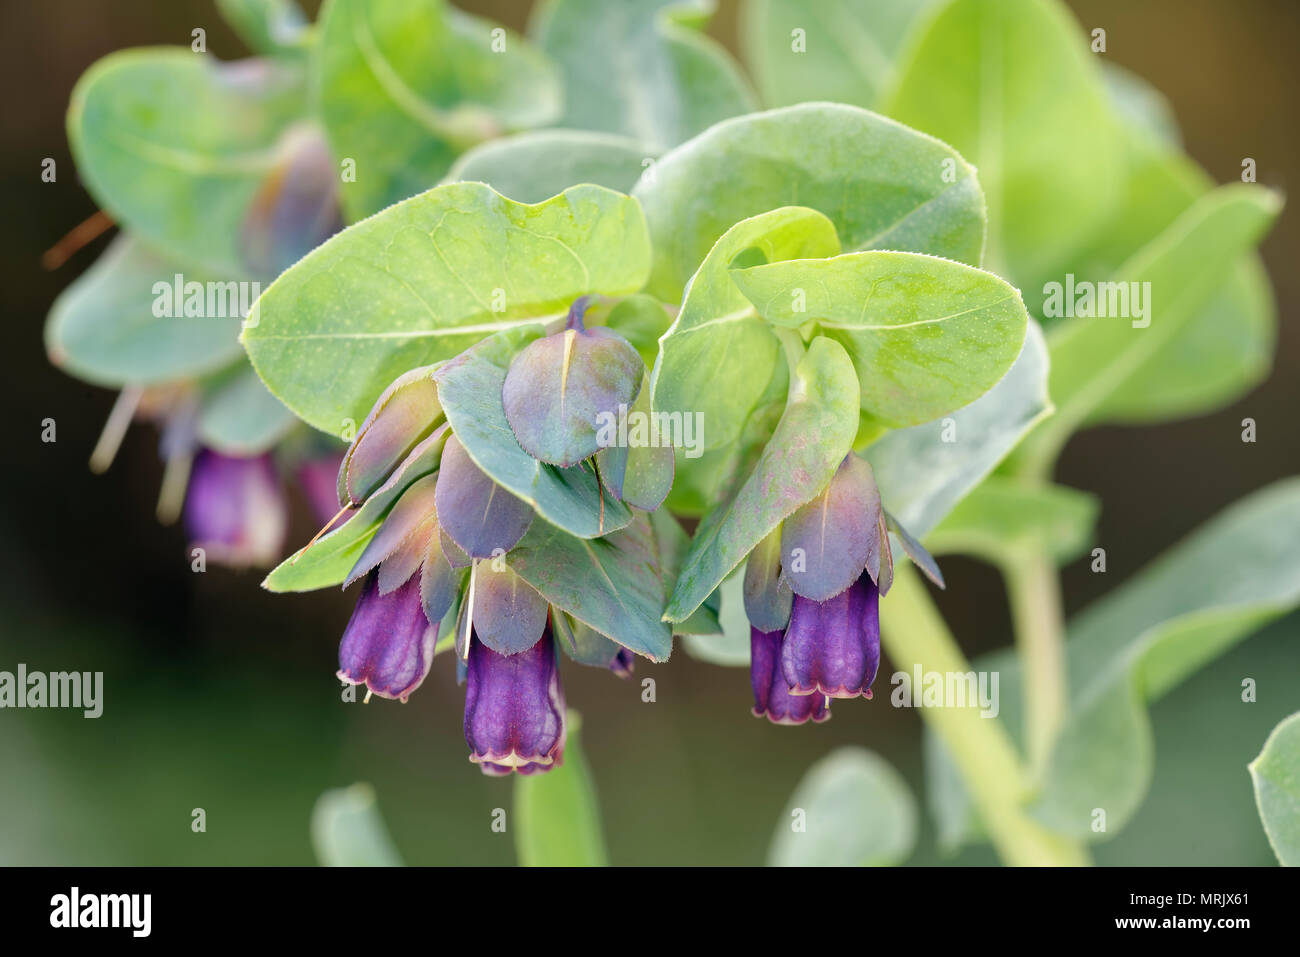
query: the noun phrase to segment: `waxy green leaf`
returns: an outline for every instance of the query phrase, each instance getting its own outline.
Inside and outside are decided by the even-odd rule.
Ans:
[[[266,387],[246,364],[240,363],[231,374],[207,383],[200,401],[195,435],[201,444],[229,455],[250,456],[268,451],[289,433],[298,423],[292,412],[267,391]]]
[[[721,120],[753,110],[755,102],[741,71],[723,47],[702,33],[713,3],[700,0],[546,0],[537,7],[529,32],[541,48],[559,64],[563,75],[565,109],[558,125],[621,134],[658,151],[671,147]]]
[[[839,344],[823,336],[812,341],[793,374],[786,406],[772,439],[734,493],[716,505],[699,525],[664,615],[667,621],[684,621],[782,520],[821,491],[850,449],[858,424],[857,378],[848,356]]]
[[[253,198],[278,160],[277,143],[291,124],[306,116],[302,69],[279,61],[254,60],[226,63],[181,48],[147,48],[114,53],[96,63],[80,78],[69,106],[68,133],[78,171],[89,190],[114,219],[150,246],[211,273],[250,280],[267,278],[247,268],[240,244],[241,228]]]
[[[1300,526],[1300,480],[1291,479],[1266,487],[1239,501],[1070,621],[1068,643],[1069,711],[1030,809],[1036,818],[1052,829],[1081,840],[1104,840],[1118,833],[1137,811],[1150,786],[1155,756],[1147,707],[1192,674],[1264,626],[1300,604],[1300,541],[1293,531]],[[947,755],[931,740],[928,760],[940,829],[949,844],[971,839],[975,828],[972,809]],[[975,668],[1000,672],[1001,717],[1013,736],[1019,737],[1022,694],[1020,667],[1010,651],[974,661]],[[1106,811],[1106,831],[1093,831],[1096,808]]]
[[[738,221],[788,204],[815,208],[831,220],[844,250],[888,249],[927,253],[978,266],[982,258],[986,212],[975,169],[946,144],[877,114],[842,104],[814,103],[753,114],[722,122],[666,154],[644,175],[634,191],[644,208],[654,247],[654,265],[648,291],[667,302],[679,301],[684,288],[719,238]]]
[[[548,607],[546,600],[527,584],[506,564],[489,560],[476,563],[473,572],[473,627],[475,636],[498,654],[510,655],[529,650],[541,637],[547,621]]]
[[[871,108],[895,84],[899,56],[918,21],[924,21],[939,0],[794,0],[747,0],[742,7],[741,36],[745,59],[754,77],[765,106],[773,107],[825,100]]]
[[[768,864],[775,866],[875,866],[900,864],[909,856],[916,842],[918,827],[917,805],[905,780],[888,762],[873,752],[857,747],[840,747],[814,764],[802,778],[777,826],[768,854]]]
[[[1054,327],[1048,342],[1053,356],[1050,391],[1058,411],[1029,437],[1017,456],[1024,468],[1038,475],[1046,474],[1071,433],[1085,423],[1111,392],[1143,374],[1148,362],[1177,337],[1230,274],[1239,253],[1252,247],[1268,228],[1281,209],[1281,199],[1269,190],[1240,183],[1218,188],[1193,205],[1168,228],[1115,272],[1114,280],[1131,288],[1133,283],[1149,291],[1145,319],[1076,317]]]
[[[351,176],[343,176],[342,197],[351,219],[359,219],[425,190],[443,178],[455,158],[467,148],[505,132],[544,125],[557,117],[561,96],[558,80],[548,61],[522,37],[436,0],[329,0],[320,16],[318,50],[321,113],[331,145],[345,173],[351,160]]]
[[[299,55],[308,48],[312,35],[307,19],[295,0],[216,0],[216,5],[222,17],[253,51],[265,55]]]
[[[1027,483],[996,475],[986,478],[943,519],[926,537],[927,548],[936,553],[957,553],[971,555],[995,563],[1027,548],[1046,553],[1059,564],[1064,564],[1086,551],[1093,541],[1094,527],[1100,507],[1100,501],[1091,494],[1059,485]]]
[[[379,811],[374,790],[369,784],[356,784],[349,787],[328,790],[321,794],[312,810],[311,825],[312,844],[318,861],[325,866],[359,867],[372,866],[401,866],[401,859]]]
[[[826,487],[817,497],[799,508],[782,523],[780,549],[784,579],[797,594],[817,602],[824,602],[839,594],[855,582],[865,567],[874,581],[878,575],[882,542],[879,527],[882,516],[880,496],[869,463],[850,453],[842,461]]]
[[[770,263],[731,271],[732,279],[765,320],[779,326],[802,327],[809,323],[844,347],[857,370],[862,409],[884,425],[902,427],[928,422],[971,403],[1001,380],[1021,351],[1028,316],[1017,291],[991,273],[936,257],[910,253],[869,251],[822,259]]]
[[[453,165],[446,178],[448,182],[475,181],[487,183],[500,193],[519,202],[538,203],[573,185],[589,183],[628,193],[657,154],[635,140],[617,135],[579,130],[540,130],[489,141],[469,150]]]
[[[441,530],[472,559],[493,558],[503,554],[514,546],[528,530],[534,517],[531,505],[500,486],[478,467],[457,436],[453,434],[447,439],[440,465],[435,501]]]
[[[759,255],[764,262],[832,256],[840,251],[834,224],[819,212],[803,207],[784,207],[741,221],[726,231],[708,253],[689,285],[679,314],[661,340],[659,356],[652,371],[652,406],[656,412],[695,416],[702,429],[704,449],[718,448],[734,442],[765,390],[780,359],[780,342],[733,280],[731,264],[743,255]]]
[[[337,435],[346,424],[362,422],[377,397],[401,373],[455,355],[493,332],[564,313],[574,299],[586,293],[623,294],[638,290],[645,280],[650,259],[643,213],[633,199],[596,186],[578,186],[532,207],[507,200],[483,184],[461,183],[439,187],[397,205],[333,237],[278,278],[259,298],[241,336],[254,366],[276,396],[314,427]]]
[[[536,522],[507,558],[511,568],[554,606],[634,652],[656,661],[666,661],[671,651],[672,631],[662,620],[665,588],[657,566],[658,552],[648,516],[638,515],[626,528],[598,539],[583,540],[547,523]]]
[[[51,362],[76,376],[101,385],[156,384],[203,375],[221,369],[240,357],[238,341],[239,316],[220,318],[154,315],[154,306],[158,299],[157,282],[173,287],[175,274],[181,273],[186,281],[208,282],[209,277],[193,273],[181,265],[152,253],[136,240],[124,235],[117,237],[98,260],[64,290],[52,307],[44,333]]]
[[[626,526],[632,519],[627,507],[601,492],[598,478],[587,464],[561,469],[537,461],[519,446],[506,418],[501,394],[512,357],[523,347],[542,333],[537,325],[496,335],[442,365],[436,374],[441,401],[455,433],[478,468],[507,491],[531,505],[543,519],[582,538],[594,538]]]
[[[566,721],[567,737],[563,763],[544,774],[514,776],[514,822],[515,846],[520,865],[551,867],[603,866],[608,865],[608,855],[601,831],[599,805],[590,768],[581,746],[581,720],[577,711],[569,710]]]
[[[882,112],[949,142],[979,168],[980,183],[988,200],[990,268],[1027,288],[1038,288],[1091,230],[1105,221],[1119,201],[1124,168],[1119,127],[1095,57],[1089,50],[1087,37],[1059,0],[956,0],[938,9],[901,65],[896,89],[882,100]]]
[[[1036,322],[1029,322],[1020,356],[1002,381],[973,403],[937,421],[887,433],[863,452],[872,465],[885,507],[912,533],[923,540],[948,512],[1006,457],[1031,428],[1049,414],[1052,407],[1047,393],[1048,355],[1044,337]]]
[[[1270,843],[1280,863],[1286,866],[1300,866],[1300,711],[1278,724],[1268,738],[1261,752],[1249,766],[1259,813]]]

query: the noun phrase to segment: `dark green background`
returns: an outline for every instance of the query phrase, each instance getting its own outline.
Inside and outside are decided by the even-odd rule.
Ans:
[[[114,48],[187,42],[194,26],[207,28],[209,49],[226,58],[243,51],[204,0],[43,0],[4,7],[3,218],[0,225],[6,320],[0,525],[0,669],[105,671],[105,715],[94,722],[67,711],[0,711],[0,863],[310,863],[307,816],[321,789],[371,780],[403,854],[411,863],[508,863],[514,859],[509,836],[490,831],[491,809],[510,804],[510,782],[486,779],[468,763],[460,726],[462,694],[443,659],[410,704],[342,704],[333,675],[337,642],[353,597],[335,592],[279,597],[259,592],[257,574],[190,573],[181,532],[152,520],[160,470],[153,431],[135,427],[110,473],[93,477],[85,465],[113,396],[60,375],[44,359],[40,328],[53,297],[103,249],[103,239],[53,274],[40,271],[38,255],[95,208],[74,176],[62,124],[68,95],[81,70]],[[637,667],[657,680],[658,703],[642,704],[638,684],[570,666],[564,674],[569,703],[585,713],[584,735],[603,805],[606,832],[615,863],[758,863],[794,784],[807,766],[837,744],[858,743],[885,753],[921,790],[918,715],[888,707],[888,697],[836,704],[834,721],[818,728],[778,729],[751,717],[747,673],[705,665],[680,654],[669,665]],[[1095,576],[1080,562],[1066,571],[1068,606],[1079,609],[1232,500],[1300,468],[1295,412],[1300,370],[1296,217],[1288,212],[1264,245],[1282,316],[1276,371],[1266,385],[1219,414],[1161,428],[1097,429],[1071,443],[1059,471],[1063,482],[1098,493],[1105,503],[1097,541],[1108,549],[1109,573]],[[1190,151],[1222,182],[1238,177],[1242,156],[1257,158],[1260,181],[1285,189],[1299,177],[1295,99],[1300,86],[1300,7],[1261,0],[1229,4],[1210,0],[1101,0],[1073,4],[1084,26],[1107,29],[1110,57],[1155,82],[1170,95]],[[1132,825],[1096,851],[1099,863],[1271,863],[1245,768],[1274,724],[1300,705],[1299,618],[1279,622],[1200,673],[1154,708],[1157,759],[1153,791]],[[998,578],[983,566],[950,559],[941,607],[970,655],[1008,643],[1008,615]],[[520,29],[529,4],[500,0],[468,6]],[[712,31],[733,47],[735,4],[724,3]],[[1259,443],[1242,445],[1239,422],[1247,415],[1259,422]],[[40,161],[50,155],[60,163],[57,184],[40,182]],[[40,421],[49,416],[59,424],[57,444],[40,443]],[[1259,703],[1240,702],[1243,677],[1259,681]],[[916,861],[938,860],[927,823]],[[293,541],[314,531],[299,501]],[[189,830],[194,807],[207,810],[207,833]],[[987,863],[992,854],[973,850],[955,860]]]

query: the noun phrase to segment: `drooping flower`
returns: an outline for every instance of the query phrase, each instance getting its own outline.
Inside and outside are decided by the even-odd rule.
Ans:
[[[755,703],[753,712],[756,717],[767,717],[772,723],[793,725],[802,724],[810,720],[819,723],[830,719],[829,699],[823,694],[793,694],[785,679],[781,663],[782,632],[762,632],[756,627],[751,627],[751,681]]]
[[[472,760],[487,774],[502,775],[514,771],[525,775],[547,770],[562,763],[565,734],[565,702],[559,679],[554,643],[549,628],[531,648],[508,655],[498,654],[475,636],[470,643],[467,665],[464,729]]]
[[[870,687],[878,670],[880,655],[879,601],[893,582],[893,561],[889,533],[897,533],[907,554],[941,586],[943,582],[933,558],[884,511],[869,463],[850,452],[819,495],[798,509],[750,553],[744,584],[745,609],[753,627],[751,642],[751,679],[755,696],[755,713],[777,723],[791,724],[828,718],[829,698],[871,697]]]
[[[201,548],[213,560],[235,567],[270,564],[281,556],[288,522],[288,508],[285,494],[269,454],[246,458],[230,456],[209,449],[201,449],[194,458],[184,509],[185,522],[192,545]]]
[[[437,622],[430,624],[421,605],[420,580],[414,577],[387,594],[381,592],[378,571],[372,571],[367,575],[357,604],[346,628],[340,645],[338,677],[347,683],[366,686],[368,693],[405,702],[409,696],[425,679],[432,663],[438,630]]]

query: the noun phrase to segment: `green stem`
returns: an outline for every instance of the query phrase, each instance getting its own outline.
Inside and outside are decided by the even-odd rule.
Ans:
[[[943,742],[957,766],[989,836],[1004,862],[1011,865],[1087,865],[1087,853],[1078,845],[1046,829],[1027,815],[1024,806],[1029,790],[1015,747],[998,719],[982,717],[978,702],[962,707],[923,708],[920,713]],[[915,571],[903,564],[896,568],[893,588],[881,604],[884,647],[899,670],[958,674],[972,671]]]
[[[1011,608],[1018,654],[1021,661],[1025,699],[1025,737],[1031,770],[1035,778],[1045,769],[1053,743],[1065,720],[1068,698],[1067,669],[1062,601],[1058,574],[1049,557],[1037,550],[1022,550],[1014,553],[1002,562]]]

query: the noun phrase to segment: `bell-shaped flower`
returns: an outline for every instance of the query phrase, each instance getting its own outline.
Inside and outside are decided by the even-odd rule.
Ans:
[[[554,644],[549,628],[530,648],[510,654],[499,654],[475,636],[471,638],[466,667],[466,689],[464,730],[471,761],[479,764],[486,775],[503,775],[514,771],[525,775],[547,770],[562,763],[565,734],[565,702],[560,684]]]
[[[271,564],[281,556],[288,523],[288,507],[285,493],[270,456],[266,454],[249,458],[229,456],[210,449],[200,449],[193,461],[184,507],[185,523],[192,546],[202,548],[211,560],[234,567],[242,567]]]
[[[432,663],[437,635],[437,623],[430,624],[421,605],[419,578],[413,577],[389,593],[381,592],[379,571],[372,571],[367,575],[361,594],[340,644],[338,677],[345,682],[365,685],[369,693],[405,702],[424,680]]]

